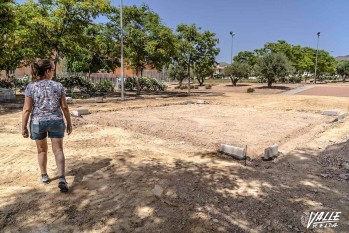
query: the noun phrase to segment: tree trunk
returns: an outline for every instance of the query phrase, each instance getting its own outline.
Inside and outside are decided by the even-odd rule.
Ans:
[[[272,82],[273,84],[272,80],[268,79],[268,88],[271,88],[272,86]]]
[[[346,80],[346,75],[341,76],[344,78],[342,80],[344,84]]]
[[[232,80],[232,85],[234,86],[238,85],[237,84],[238,79],[234,79],[234,77],[230,76],[231,82]]]
[[[233,84],[233,86],[237,86],[238,79],[234,79]]]
[[[198,81],[200,86],[203,86],[204,82],[204,78],[200,77],[197,78]]]
[[[9,78],[9,72],[10,72],[9,68],[6,68],[6,78]]]
[[[56,80],[57,78],[57,70],[58,56],[58,51],[57,53],[54,60],[54,73],[53,80]]]
[[[136,70],[136,95],[140,95],[141,90],[140,89],[139,74],[140,72],[138,68]]]
[[[190,80],[191,80],[190,75],[190,62],[188,65],[188,92],[189,96],[191,93]]]

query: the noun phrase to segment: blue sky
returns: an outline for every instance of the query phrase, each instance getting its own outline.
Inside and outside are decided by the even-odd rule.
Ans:
[[[217,61],[221,61],[230,62],[231,42],[230,30],[237,34],[234,37],[233,54],[236,55],[239,51],[248,50],[252,51],[257,48],[261,48],[267,42],[275,42],[278,40],[285,40],[291,44],[311,47],[316,48],[317,37],[316,33],[321,31],[319,48],[329,51],[332,56],[349,55],[349,26],[348,22],[349,0],[123,0],[124,5],[138,5],[145,3],[149,5],[152,10],[159,14],[162,19],[164,24],[174,29],[179,23],[191,24],[195,24],[205,30],[215,32],[220,41],[219,45],[221,52],[217,57]],[[119,6],[120,0],[112,0],[112,5]]]
[[[233,50],[234,55],[243,50],[252,50],[263,47],[266,42],[275,42],[282,39],[292,44],[316,48],[317,38],[316,32],[321,31],[319,44],[319,48],[329,51],[332,56],[349,55],[349,26],[348,22],[349,0],[124,0],[124,5],[138,5],[144,2],[160,15],[166,25],[174,29],[179,23],[193,24],[216,33],[220,41],[219,45],[221,52],[217,57],[217,61],[230,62],[231,40],[230,31],[235,31]],[[120,1],[114,0],[113,4],[119,6]]]

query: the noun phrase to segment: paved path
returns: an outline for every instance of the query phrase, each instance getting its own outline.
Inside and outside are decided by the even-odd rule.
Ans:
[[[335,86],[321,86],[323,87],[317,86],[312,86],[312,88],[300,91],[301,92],[297,92],[294,94],[301,95],[306,95],[325,96],[346,97],[349,97],[349,86],[333,87]]]
[[[287,91],[286,91],[280,94],[290,95],[293,95],[307,90],[311,89],[315,87],[314,85],[306,85],[308,86],[304,86],[298,87],[294,89]]]

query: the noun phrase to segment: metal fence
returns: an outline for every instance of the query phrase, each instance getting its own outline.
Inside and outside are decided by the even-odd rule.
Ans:
[[[91,73],[91,74],[80,72],[58,72],[57,75],[64,78],[75,76],[81,76],[86,77],[90,79],[92,83],[97,83],[102,81],[103,80],[107,80],[111,81],[114,85],[115,87],[119,87],[121,77],[113,73]],[[142,76],[145,77],[149,77],[159,80],[157,81],[162,81],[167,82],[168,80],[166,73],[166,70],[159,72],[156,70],[144,70]],[[125,74],[124,78],[130,77]]]

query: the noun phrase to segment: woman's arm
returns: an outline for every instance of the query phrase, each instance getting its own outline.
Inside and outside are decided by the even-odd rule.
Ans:
[[[26,96],[25,95],[24,107],[23,105],[22,120],[22,135],[24,138],[28,138],[29,134],[27,126],[30,114],[31,114],[33,102],[31,98]]]
[[[64,95],[62,95],[60,101],[61,108],[65,117],[67,124],[67,134],[70,135],[72,131],[72,126],[70,114],[68,105],[66,100],[66,96]]]

